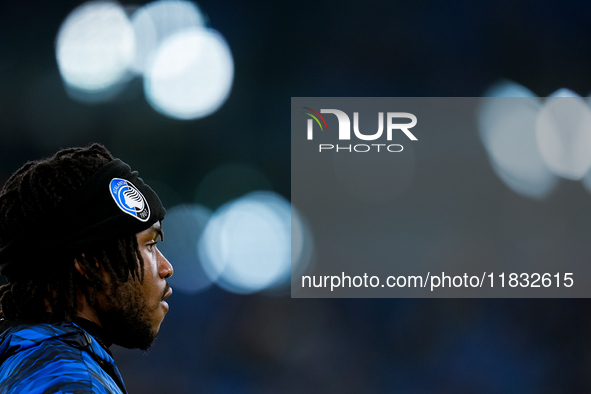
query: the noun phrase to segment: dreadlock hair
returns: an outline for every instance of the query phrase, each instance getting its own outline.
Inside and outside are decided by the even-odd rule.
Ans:
[[[70,322],[77,317],[77,289],[82,291],[90,305],[94,303],[96,293],[104,288],[105,282],[97,267],[98,261],[110,276],[114,288],[131,279],[138,279],[143,282],[144,274],[143,261],[139,251],[136,235],[129,236],[107,241],[86,250],[59,254],[50,254],[35,258],[44,260],[32,262],[25,256],[5,273],[9,283],[0,287],[0,317],[7,319],[30,319],[41,322],[60,321]],[[54,211],[60,202],[70,196],[90,177],[114,158],[104,146],[95,143],[86,147],[62,149],[49,158],[28,162],[10,177],[0,192],[0,247],[28,234],[38,226],[45,213]],[[85,275],[80,274],[75,266],[75,260],[86,269]],[[30,248],[35,248],[35,239],[29,239]],[[51,314],[47,313],[47,302],[51,308]]]

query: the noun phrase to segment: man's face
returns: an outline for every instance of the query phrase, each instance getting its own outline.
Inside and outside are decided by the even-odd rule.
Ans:
[[[138,247],[144,263],[144,280],[142,284],[139,280],[130,280],[117,287],[112,287],[105,295],[107,305],[97,310],[97,314],[104,328],[115,343],[123,347],[132,348],[148,349],[154,341],[165,315],[169,308],[164,299],[171,295],[172,290],[165,279],[171,276],[173,272],[172,266],[157,248],[156,243],[161,234],[160,223],[155,223],[152,227],[137,234]]]

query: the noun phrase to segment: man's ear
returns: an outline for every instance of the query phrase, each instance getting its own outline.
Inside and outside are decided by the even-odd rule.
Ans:
[[[77,260],[79,259],[74,259],[74,261],[75,267],[79,274],[83,276],[89,281],[91,281],[87,273],[87,268],[82,264]]]
[[[87,267],[82,264],[78,259],[74,259],[74,262],[76,270],[89,281],[91,281],[91,280],[88,275],[87,271]],[[98,271],[100,269],[100,265],[97,259],[94,256],[95,265]],[[85,254],[80,255],[84,258],[86,257]]]

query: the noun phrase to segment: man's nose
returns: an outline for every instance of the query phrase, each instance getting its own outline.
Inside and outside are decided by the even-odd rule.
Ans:
[[[170,277],[173,275],[174,271],[173,267],[163,254],[159,251],[159,276],[165,279]]]

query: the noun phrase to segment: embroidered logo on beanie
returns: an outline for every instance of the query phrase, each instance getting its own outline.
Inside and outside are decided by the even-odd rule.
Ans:
[[[140,191],[130,182],[124,179],[117,178],[113,178],[110,183],[109,188],[111,194],[118,207],[124,212],[135,217],[142,222],[146,222],[150,216],[150,209],[146,199]]]

